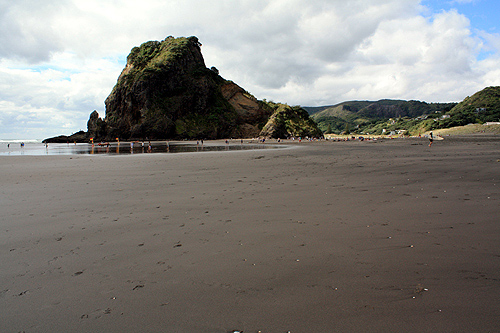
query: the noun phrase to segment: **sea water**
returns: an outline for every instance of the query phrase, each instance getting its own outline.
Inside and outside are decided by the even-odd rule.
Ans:
[[[194,142],[151,142],[151,146],[148,142],[133,142],[133,145],[129,142],[102,144],[78,143],[53,143],[45,144],[38,140],[19,140],[0,140],[0,156],[16,156],[25,155],[29,156],[40,155],[90,155],[105,154],[109,155],[124,154],[169,153],[194,152],[226,151],[264,149],[269,148],[277,148],[278,146],[266,144],[246,143],[242,143],[239,141],[233,141],[223,144],[212,142],[203,144]]]

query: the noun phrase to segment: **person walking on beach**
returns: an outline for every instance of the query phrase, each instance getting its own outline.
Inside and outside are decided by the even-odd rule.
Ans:
[[[429,146],[430,148],[433,142],[433,135],[432,130],[429,134],[429,138],[430,144],[429,142]]]

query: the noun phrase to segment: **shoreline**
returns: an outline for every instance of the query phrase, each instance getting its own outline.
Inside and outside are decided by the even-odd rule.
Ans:
[[[201,152],[215,150],[223,150],[215,147],[224,147],[228,150],[239,150],[238,147],[246,150],[250,147],[261,148],[278,148],[288,146],[301,145],[305,145],[313,143],[321,143],[326,144],[340,142],[348,142],[352,141],[359,142],[363,141],[367,143],[371,142],[391,140],[427,140],[427,134],[409,137],[399,136],[374,136],[346,135],[342,136],[338,135],[329,135],[327,139],[316,139],[312,140],[306,139],[301,140],[283,139],[269,139],[264,143],[257,138],[251,139],[234,139],[206,140],[203,145],[199,140],[186,141],[151,141],[151,149],[148,149],[148,142],[144,142],[144,147],[141,141],[127,141],[104,143],[105,144],[96,143],[93,145],[90,143],[50,143],[46,146],[45,144],[37,142],[27,142],[25,147],[19,147],[21,140],[11,143],[9,148],[7,148],[7,141],[0,145],[0,156],[32,156],[79,155],[129,155],[145,153],[178,153]],[[489,138],[492,140],[500,139],[499,135],[492,133],[480,133],[455,135],[435,133],[435,140],[441,140],[453,138],[453,140],[476,140],[473,138]],[[134,143],[132,150],[131,148],[130,143]],[[175,148],[170,151],[170,147]]]
[[[276,147],[281,143],[269,144],[265,144],[248,140],[244,143],[234,140],[227,143],[223,140],[213,140],[211,141],[206,141],[202,144],[196,141],[157,141],[145,142],[143,146],[141,141],[124,141],[117,143],[98,143],[94,144],[90,143],[51,143],[47,144],[39,143],[28,143],[24,146],[15,145],[7,146],[7,144],[0,146],[0,156],[35,156],[74,155],[129,155],[147,153],[177,153],[204,152],[228,150],[236,150],[267,149]]]

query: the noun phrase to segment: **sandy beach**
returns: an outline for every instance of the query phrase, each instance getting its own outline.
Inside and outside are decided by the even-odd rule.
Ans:
[[[500,313],[500,137],[479,135],[469,137],[448,137],[429,146],[426,138],[369,141],[284,143],[290,148],[241,151],[167,154],[26,156],[0,156],[0,332],[246,332],[498,332]]]

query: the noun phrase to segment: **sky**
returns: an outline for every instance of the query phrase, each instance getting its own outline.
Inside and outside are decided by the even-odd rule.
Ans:
[[[94,110],[105,117],[105,100],[112,90],[132,48],[150,40],[162,40],[169,36],[197,36],[202,44],[202,51],[207,67],[215,66],[223,78],[233,81],[258,98],[293,105],[312,106],[331,105],[350,100],[404,99],[431,102],[458,102],[486,87],[500,85],[500,29],[498,17],[500,1],[496,0],[178,0],[8,0],[0,0],[0,139],[40,139],[85,130],[90,113]]]

